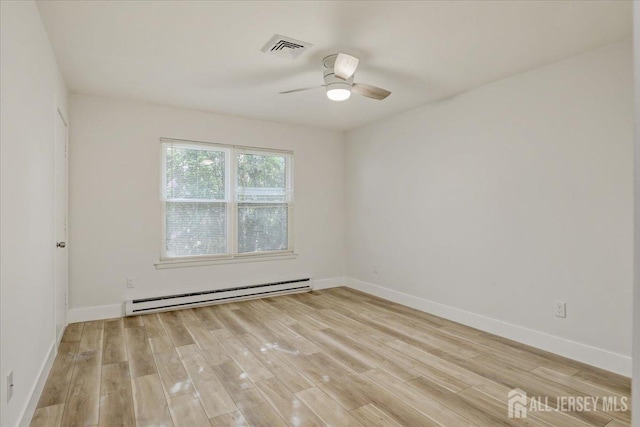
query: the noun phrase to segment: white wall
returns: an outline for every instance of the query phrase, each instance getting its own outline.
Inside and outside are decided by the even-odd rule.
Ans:
[[[632,48],[630,39],[552,65],[508,78],[441,102],[422,107],[347,133],[348,274],[356,285],[408,301],[414,297],[438,304],[424,304],[444,314],[629,375],[630,371],[632,313],[633,143]],[[567,301],[567,319],[553,316],[553,300]]]
[[[342,277],[345,269],[344,153],[342,135],[336,132],[158,106],[150,104],[73,95],[70,102],[72,121],[70,127],[70,303],[72,319],[81,317],[82,308],[118,304],[132,298],[265,282],[273,280],[311,276],[315,279]],[[159,259],[161,240],[161,205],[159,199],[160,136],[230,144],[294,150],[294,248],[298,259],[158,270],[153,266]],[[136,276],[136,289],[128,289],[125,282],[128,276]],[[109,315],[114,310],[102,310]]]
[[[10,427],[19,423],[43,369],[52,351],[55,340],[53,302],[53,158],[56,112],[57,105],[66,113],[66,89],[61,79],[56,62],[36,6],[33,2],[4,2],[0,3],[1,31],[0,35],[1,113],[0,156],[1,160],[0,217],[1,246],[0,251],[0,413],[0,425]],[[5,374],[14,370],[15,391],[12,400],[7,404]],[[28,412],[25,417],[28,423],[30,416]]]

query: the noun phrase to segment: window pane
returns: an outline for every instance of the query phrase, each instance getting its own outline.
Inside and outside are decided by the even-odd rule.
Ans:
[[[284,250],[288,249],[288,209],[286,204],[238,204],[238,252],[242,253],[275,250]]]
[[[166,196],[167,200],[176,199],[194,199],[225,200],[225,152],[175,145],[166,145],[166,175],[165,180]]]
[[[286,191],[286,157],[281,155],[273,155],[267,154],[263,155],[253,154],[241,153],[237,155],[237,199],[240,201],[265,201],[263,202],[286,201],[287,196]]]
[[[196,203],[166,202],[166,254],[170,257],[207,255],[226,253],[226,228],[226,205],[222,203]]]

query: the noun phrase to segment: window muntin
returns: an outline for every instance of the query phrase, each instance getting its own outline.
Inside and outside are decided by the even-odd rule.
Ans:
[[[169,140],[163,140],[162,163],[163,238],[161,258],[165,259],[215,257],[230,257],[293,252],[291,231],[292,217],[292,152],[286,152]]]

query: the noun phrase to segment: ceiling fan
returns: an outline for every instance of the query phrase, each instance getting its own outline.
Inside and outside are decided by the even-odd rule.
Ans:
[[[280,94],[285,94],[325,87],[327,96],[331,101],[343,101],[349,99],[352,93],[374,99],[378,100],[382,100],[389,96],[391,92],[375,86],[353,82],[355,72],[359,62],[358,58],[342,53],[328,55],[323,60],[323,64],[325,68],[323,75],[324,79],[324,85],[291,90],[280,92]]]

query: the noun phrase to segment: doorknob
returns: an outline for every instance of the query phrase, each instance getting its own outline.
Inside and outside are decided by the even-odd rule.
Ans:
[[[64,242],[58,242],[56,243],[56,247],[61,248],[65,248],[66,246],[66,242],[62,241]]]

